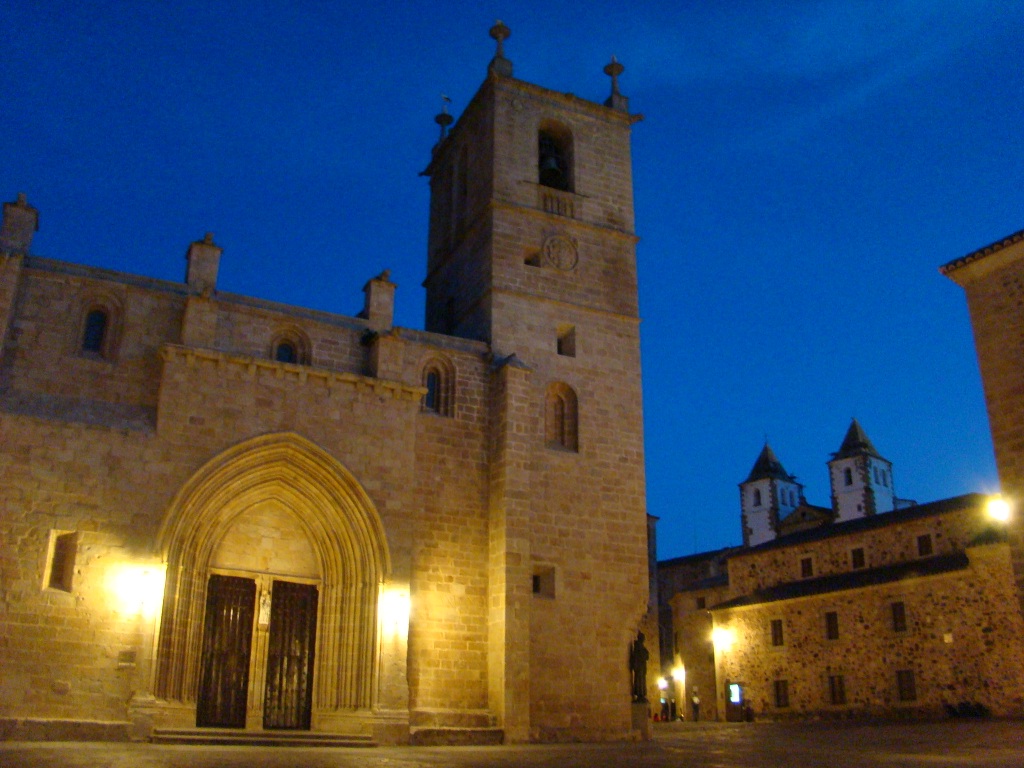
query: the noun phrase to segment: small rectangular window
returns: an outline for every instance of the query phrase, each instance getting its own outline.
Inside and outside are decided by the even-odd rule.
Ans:
[[[535,570],[532,578],[533,584],[533,594],[540,597],[555,598],[555,569],[552,567],[540,567]]]
[[[696,597],[696,607],[698,610],[702,610],[706,608],[706,597]]]
[[[829,695],[829,700],[832,705],[842,705],[846,703],[844,679],[842,675],[829,675],[828,679]]]
[[[850,557],[851,555],[851,567],[854,569],[860,569],[865,567],[865,555],[863,547],[859,547],[851,550]]]
[[[905,604],[901,601],[891,603],[892,619],[893,632],[905,632],[907,629],[907,622]]]
[[[900,702],[908,702],[917,700],[915,677],[913,670],[897,670],[897,677],[898,697]]]
[[[557,346],[557,353],[562,356],[572,357],[576,357],[576,331],[574,326],[562,326],[558,329]]]
[[[789,707],[788,680],[774,680],[774,688],[775,704],[776,708],[785,708]]]
[[[811,557],[805,557],[800,559],[800,572],[801,578],[809,578],[813,576],[813,561]]]
[[[773,646],[784,646],[784,636],[783,623],[781,619],[776,619],[771,621],[770,625],[771,635],[771,641]]]
[[[925,534],[917,537],[918,554],[922,557],[933,555],[933,549],[932,538],[930,534]]]
[[[61,532],[53,531],[52,547],[46,584],[48,588],[68,592],[72,592],[74,570],[77,553],[77,532]]]
[[[826,638],[829,640],[835,640],[839,639],[839,625],[837,612],[832,611],[825,614],[826,632]]]

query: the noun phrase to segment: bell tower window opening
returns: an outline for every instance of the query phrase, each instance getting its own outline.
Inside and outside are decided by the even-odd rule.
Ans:
[[[538,178],[541,185],[557,190],[570,192],[574,191],[572,144],[572,134],[567,128],[556,124],[549,124],[541,128],[538,134]]]
[[[109,321],[108,313],[104,309],[97,308],[89,311],[86,317],[81,347],[82,351],[99,355],[103,354]]]

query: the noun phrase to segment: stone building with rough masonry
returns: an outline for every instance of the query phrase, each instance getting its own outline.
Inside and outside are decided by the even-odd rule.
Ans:
[[[234,294],[217,285],[221,247],[209,236],[188,246],[185,282],[169,282],[38,256],[30,248],[39,217],[24,196],[3,206],[0,265],[0,729],[8,737],[117,737],[221,732],[333,734],[356,742],[417,743],[629,738],[634,735],[627,655],[648,605],[648,549],[630,133],[635,120],[617,86],[621,65],[609,64],[613,93],[603,105],[517,80],[501,46],[509,31],[500,23],[491,32],[499,44],[484,81],[458,121],[440,114],[441,137],[426,166],[431,192],[426,274],[426,331],[393,326],[395,287],[386,271],[365,283],[365,310],[348,317]]]
[[[1010,531],[1015,577],[1022,611],[1024,611],[1024,229],[944,265],[939,271],[964,289],[971,320],[999,476],[1003,494],[1016,507],[1017,513],[1011,518]]]
[[[891,464],[882,457],[855,420],[829,464],[832,492],[832,507],[809,506],[800,486],[766,444],[740,488],[744,546],[660,562],[658,587],[667,606],[662,613],[663,666],[678,701],[700,695],[702,717],[713,719],[876,716],[937,716],[964,702],[1002,716],[1024,714],[1024,620],[1018,610],[1006,524],[990,517],[989,497],[973,494],[921,505],[896,498]]]

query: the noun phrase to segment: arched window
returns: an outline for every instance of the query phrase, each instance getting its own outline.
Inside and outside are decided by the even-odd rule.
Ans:
[[[90,295],[84,296],[81,304],[78,324],[69,332],[70,350],[79,355],[95,359],[114,360],[119,344],[123,310],[121,302],[117,296],[106,293],[94,293],[90,291]]]
[[[760,489],[755,489],[753,493],[753,506],[761,506],[762,502],[762,495]]]
[[[455,389],[454,385],[455,373],[454,368],[448,360],[440,358],[430,359],[423,367],[422,384],[426,390],[421,402],[421,411],[448,417],[454,416]]]
[[[99,355],[103,355],[109,321],[109,317],[107,311],[101,308],[94,308],[89,311],[86,316],[81,346],[81,351]]]
[[[852,470],[849,468],[845,468],[843,472],[844,472],[844,483],[847,487],[853,485],[853,481]]]
[[[564,191],[574,191],[573,159],[573,143],[572,134],[566,127],[556,123],[544,123],[538,133],[538,180],[541,185]]]
[[[310,349],[311,345],[307,335],[300,329],[296,327],[287,327],[275,334],[271,341],[269,353],[269,357],[276,362],[288,364],[309,365],[311,361]]]
[[[578,451],[578,410],[576,393],[567,385],[559,381],[550,385],[547,392],[545,406],[545,439],[548,447],[558,448],[575,452]]]
[[[290,363],[297,363],[297,351],[294,345],[288,341],[283,341],[277,344],[275,352],[275,359],[277,362]]]

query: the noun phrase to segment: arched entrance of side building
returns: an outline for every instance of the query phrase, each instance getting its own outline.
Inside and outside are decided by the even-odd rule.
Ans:
[[[334,714],[373,710],[376,687],[378,590],[391,569],[382,523],[369,497],[349,472],[325,451],[294,433],[259,436],[225,451],[203,466],[178,494],[167,514],[158,540],[168,568],[157,651],[155,689],[157,698],[194,708],[194,726],[255,729],[334,730],[338,721]]]

